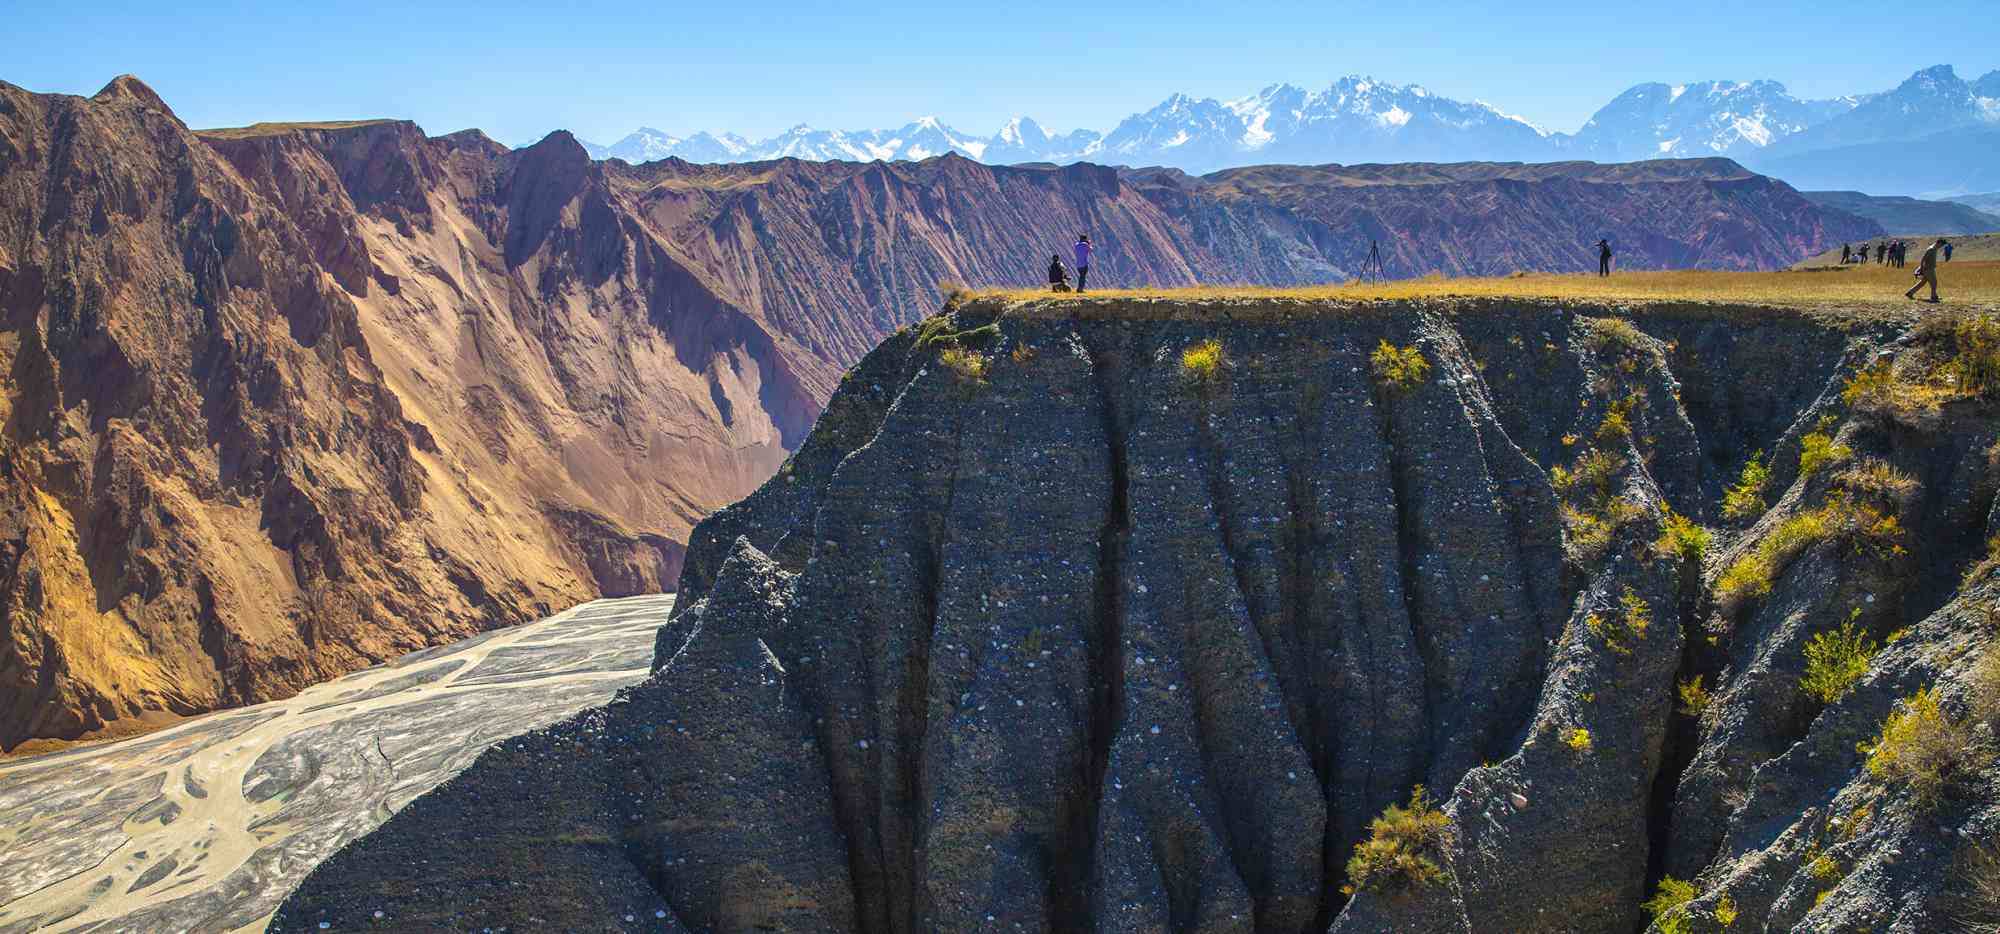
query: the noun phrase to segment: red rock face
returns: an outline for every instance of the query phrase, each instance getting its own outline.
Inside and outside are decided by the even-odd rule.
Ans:
[[[1346,278],[1378,237],[1391,274],[1588,268],[1596,238],[1612,236],[1625,266],[1779,267],[1831,242],[1870,235],[1850,216],[1817,210],[1789,189],[1720,161],[1601,167],[1450,166],[1246,169],[1204,178],[1093,166],[993,168],[950,156],[919,163],[596,164],[566,132],[513,152],[472,131],[430,138],[407,121],[270,125],[192,132],[142,83],[123,77],[90,100],[0,87],[0,358],[8,374],[0,441],[0,748],[265,699],[411,649],[531,618],[581,599],[673,587],[692,523],[753,490],[798,446],[847,368],[886,335],[936,309],[943,283],[1034,285],[1080,231],[1099,244],[1092,285],[1276,284]]]

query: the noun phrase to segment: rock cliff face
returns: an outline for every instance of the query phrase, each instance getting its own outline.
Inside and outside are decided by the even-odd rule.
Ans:
[[[1938,389],[1963,336],[1883,318],[1717,306],[1579,307],[1545,303],[1379,304],[970,303],[894,335],[848,375],[807,441],[768,484],[697,526],[651,678],[602,710],[503,744],[316,870],[274,919],[278,932],[381,921],[411,930],[543,925],[566,930],[767,931],[1633,932],[1663,875],[1694,885],[1659,930],[1937,931],[1972,908],[1963,870],[2000,823],[1991,757],[1974,742],[1944,795],[1927,800],[1860,752],[1901,698],[1934,684],[1954,725],[1978,733],[1970,672],[1991,640],[1992,564],[1972,569],[1994,527],[1994,403],[1975,392]],[[1400,849],[1418,882],[1349,868],[1373,821],[1423,786],[1448,824],[1441,835]],[[1847,624],[1886,644],[1831,703],[1800,691],[1806,644]],[[1862,371],[1913,391],[1847,393]],[[1773,475],[1744,489],[1739,473],[1758,451]],[[1678,516],[1715,529],[1710,548]]]
[[[761,484],[805,436],[845,369],[887,334],[935,308],[940,283],[1032,283],[1077,230],[1090,229],[1103,249],[1093,283],[1293,282],[1340,279],[1359,269],[1367,237],[1382,236],[1390,274],[1583,267],[1597,235],[1618,239],[1622,265],[1782,266],[1822,246],[1875,232],[1722,160],[1607,167],[1439,166],[1251,170],[1205,181],[1092,166],[993,168],[952,156],[914,164],[593,162],[565,132],[513,152],[472,131],[430,138],[409,122],[363,121],[189,131],[144,84],[122,77],[91,100],[0,89],[0,359],[8,367],[1,458],[0,750],[34,738],[72,739],[279,695],[355,667],[596,596],[653,591],[672,585],[692,523]]]
[[[37,737],[72,738],[270,697],[422,646],[537,617],[595,595],[655,592],[673,585],[691,523],[763,482],[810,424],[838,368],[733,303],[638,218],[575,143],[562,137],[514,154],[474,133],[428,139],[409,123],[300,125],[193,134],[139,82],[121,78],[92,99],[0,91],[0,359],[7,371],[0,453],[0,749]]]

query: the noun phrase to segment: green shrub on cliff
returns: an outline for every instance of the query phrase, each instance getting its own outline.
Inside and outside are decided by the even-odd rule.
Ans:
[[[1651,606],[1628,587],[1620,597],[1620,611],[1613,617],[1592,613],[1585,620],[1586,628],[1604,642],[1607,648],[1618,654],[1630,654],[1630,640],[1644,637],[1651,623]]]
[[[1433,807],[1424,788],[1418,785],[1413,791],[1408,806],[1390,804],[1380,816],[1370,821],[1370,838],[1357,844],[1346,864],[1347,882],[1341,891],[1350,895],[1363,891],[1404,891],[1441,881],[1445,875],[1440,863],[1451,830],[1448,816]]]
[[[1429,372],[1431,365],[1416,345],[1398,348],[1384,338],[1370,357],[1374,375],[1385,385],[1395,389],[1406,390],[1421,384]]]
[[[1801,477],[1811,477],[1824,467],[1846,461],[1853,454],[1850,447],[1835,443],[1830,435],[1822,430],[1809,433],[1801,438],[1799,461],[1799,473]]]
[[[1703,561],[1712,541],[1712,533],[1689,518],[1674,512],[1670,508],[1665,510],[1662,523],[1662,534],[1654,543],[1655,552],[1664,556],[1677,556],[1682,560],[1699,566]]]
[[[1838,535],[1884,559],[1903,553],[1903,530],[1897,517],[1844,491],[1831,497],[1822,506],[1790,517],[1727,568],[1715,584],[1718,596],[1729,605],[1748,597],[1768,594],[1778,573],[1803,551],[1815,544]]]
[[[1907,787],[1919,804],[1935,804],[1954,781],[1970,772],[1982,751],[1967,723],[1949,716],[1942,707],[1935,692],[1926,688],[1904,699],[1886,719],[1875,741],[1857,746],[1867,757],[1868,772],[1881,781]]]
[[[1831,704],[1845,694],[1853,684],[1866,674],[1878,645],[1870,639],[1850,620],[1837,631],[1819,633],[1810,639],[1804,649],[1806,672],[1800,682],[1801,691],[1825,704]]]
[[[988,362],[987,357],[977,352],[955,347],[941,351],[938,358],[940,364],[960,377],[970,381],[979,381],[985,378]]]
[[[1771,479],[1770,469],[1763,461],[1763,451],[1754,452],[1744,466],[1738,482],[1726,491],[1723,503],[1723,513],[1725,517],[1733,519],[1753,518],[1762,514],[1766,507],[1763,494]]]
[[[1218,375],[1223,358],[1223,350],[1221,344],[1212,338],[1197,343],[1185,349],[1181,355],[1180,364],[1183,373],[1192,379],[1203,381],[1211,380]]]
[[[1660,880],[1655,895],[1643,904],[1643,908],[1655,922],[1662,934],[1686,934],[1691,912],[1687,906],[1698,894],[1698,890],[1693,883],[1666,876]]]

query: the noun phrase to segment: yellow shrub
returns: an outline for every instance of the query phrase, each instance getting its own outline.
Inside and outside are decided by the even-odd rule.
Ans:
[[[1681,702],[1680,712],[1692,718],[1700,718],[1712,701],[1712,696],[1704,684],[1704,676],[1695,674],[1694,678],[1677,682],[1677,693]]]
[[[1183,373],[1194,379],[1203,380],[1211,379],[1218,375],[1223,359],[1223,350],[1221,344],[1212,338],[1197,343],[1185,349],[1182,353],[1180,363]]]
[[[1572,749],[1580,753],[1590,751],[1593,747],[1592,739],[1590,731],[1581,727],[1575,727],[1565,737],[1563,742]]]
[[[1418,785],[1413,791],[1408,807],[1392,804],[1370,823],[1370,837],[1356,845],[1345,866],[1347,881],[1342,890],[1350,895],[1362,890],[1409,889],[1441,881],[1445,872],[1440,864],[1450,832],[1450,822],[1446,815],[1432,806],[1424,788]]]
[[[1865,675],[1878,646],[1850,620],[1837,631],[1820,633],[1810,639],[1803,650],[1807,661],[1805,674],[1799,684],[1803,692],[1825,704],[1831,704],[1845,694],[1853,684]]]
[[[1770,468],[1763,463],[1763,451],[1754,453],[1743,469],[1738,482],[1725,493],[1723,512],[1726,518],[1737,519],[1752,518],[1762,513],[1766,507],[1762,497],[1765,487],[1770,483]]]
[[[973,381],[983,380],[986,374],[988,361],[986,356],[978,352],[956,347],[951,347],[940,351],[938,359],[940,364],[963,378]]]
[[[1712,540],[1711,532],[1687,517],[1667,509],[1663,518],[1662,535],[1654,544],[1655,551],[1661,555],[1677,556],[1684,561],[1699,565],[1703,560]]]
[[[1967,770],[1975,754],[1974,738],[1964,724],[1945,715],[1933,690],[1924,689],[1906,699],[1886,718],[1876,741],[1859,745],[1868,756],[1867,767],[1871,775],[1882,781],[1907,786],[1920,804],[1936,803],[1954,780]]]
[[[1383,339],[1370,357],[1375,376],[1386,385],[1398,389],[1413,388],[1425,379],[1431,366],[1418,347],[1414,345],[1400,348]]]
[[[1827,433],[1816,431],[1804,435],[1801,440],[1799,471],[1801,477],[1810,477],[1826,466],[1846,461],[1853,454],[1849,446],[1836,444]]]

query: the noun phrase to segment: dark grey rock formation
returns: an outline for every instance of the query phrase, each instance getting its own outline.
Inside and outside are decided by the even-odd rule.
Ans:
[[[970,303],[893,337],[849,375],[809,440],[770,484],[697,527],[651,678],[605,709],[507,744],[315,871],[273,922],[277,931],[352,926],[378,906],[405,928],[750,931],[1632,932],[1661,874],[1696,880],[1701,893],[1676,917],[1773,930],[1935,930],[1951,916],[1953,855],[1994,826],[1991,788],[1964,782],[1942,811],[1869,774],[1855,744],[1873,736],[1896,698],[1935,682],[1963,709],[1958,679],[1989,635],[1965,620],[1978,591],[1951,597],[1988,530],[1992,417],[1976,397],[1912,419],[1846,406],[1839,387],[1881,350],[1912,361],[1939,335],[1898,343],[1907,322],[1797,311],[1681,306],[1605,309],[1530,302],[1342,305],[1275,300],[1257,303]],[[1451,821],[1434,881],[1341,894],[1349,855],[1375,816],[1424,785]],[[1848,695],[1821,711],[1797,691],[1802,641],[1852,618],[1878,636],[1919,621]],[[1834,496],[1902,522],[1897,531],[1829,532],[1781,563],[1769,594],[1721,594],[1723,569]],[[1799,881],[1807,845],[1866,798],[1872,823],[1835,841],[1848,879],[1823,898]],[[1777,466],[1761,522],[1725,520],[1715,504],[1752,450]],[[1718,528],[1704,563],[1662,542],[1668,510]],[[1824,430],[1846,447],[1840,464],[1799,476],[1801,437]],[[1699,673],[1717,692],[1699,721],[1676,713],[1676,683]],[[1867,486],[1841,471],[1876,458],[1903,469],[1911,483]],[[1374,359],[1383,345],[1420,352],[1426,367],[1398,381]],[[1221,351],[1216,367],[1183,355],[1210,342]]]

